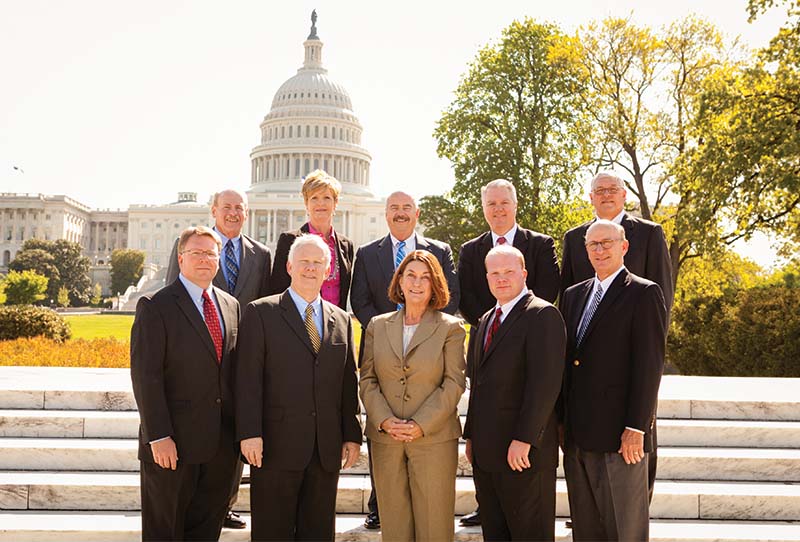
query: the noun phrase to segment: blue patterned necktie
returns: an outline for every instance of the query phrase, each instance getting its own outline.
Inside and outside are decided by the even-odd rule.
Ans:
[[[233,294],[238,279],[239,267],[237,263],[233,247],[233,240],[228,240],[225,247],[225,265],[227,273],[227,284],[229,293]]]
[[[400,265],[405,257],[405,251],[406,241],[400,241],[397,246],[397,252],[395,257],[394,268],[397,269]],[[403,307],[403,303],[397,303],[397,310],[401,310]]]
[[[583,339],[587,329],[601,301],[603,293],[602,286],[598,284],[597,290],[585,312],[578,331],[576,345],[579,346]]]

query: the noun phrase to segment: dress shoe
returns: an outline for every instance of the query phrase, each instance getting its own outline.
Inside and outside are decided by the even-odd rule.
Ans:
[[[569,529],[572,529],[572,522],[569,520],[568,519],[565,523],[565,527]]]
[[[473,512],[465,515],[461,517],[460,522],[459,520],[460,525],[469,527],[470,526],[481,526],[480,514],[478,510]]]
[[[241,479],[240,484],[242,484],[247,485],[251,483],[251,479],[250,475],[243,475]]]
[[[233,529],[242,529],[246,528],[246,522],[236,513],[232,511],[229,511],[226,516],[223,523],[223,527]]]
[[[381,525],[380,520],[378,513],[374,512],[370,512],[366,517],[364,523],[365,528],[371,530],[376,530],[380,529]]]

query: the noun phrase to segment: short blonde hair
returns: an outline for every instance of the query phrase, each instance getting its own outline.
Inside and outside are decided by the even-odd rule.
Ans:
[[[526,269],[526,265],[524,257],[520,250],[513,246],[506,244],[502,244],[494,247],[488,252],[483,263],[487,262],[490,256],[499,255],[505,255],[512,256],[516,257],[519,261],[522,269]]]
[[[411,262],[416,261],[422,262],[427,266],[431,276],[432,295],[428,305],[435,310],[441,310],[449,304],[450,296],[447,283],[441,266],[435,256],[430,252],[423,250],[415,250],[406,256],[396,270],[394,274],[387,293],[390,301],[396,304],[405,303],[400,283],[401,278],[406,268]]]
[[[341,183],[332,176],[319,168],[309,174],[305,179],[302,188],[302,194],[306,204],[313,193],[327,189],[333,193],[334,201],[338,202],[339,195],[342,189]]]
[[[218,251],[221,251],[222,245],[220,238],[215,231],[205,226],[193,226],[185,229],[181,232],[178,243],[178,253],[181,253],[189,239],[194,236],[208,237],[214,240],[216,245],[217,245]]]

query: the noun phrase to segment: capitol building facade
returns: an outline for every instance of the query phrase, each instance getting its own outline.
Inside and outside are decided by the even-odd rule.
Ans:
[[[270,110],[260,124],[260,143],[251,150],[251,176],[248,190],[249,216],[244,232],[273,249],[281,232],[299,228],[307,219],[301,192],[303,178],[314,169],[323,169],[338,179],[342,187],[333,227],[359,246],[385,234],[384,200],[375,196],[370,186],[370,153],[361,145],[363,128],[354,112],[350,97],[345,88],[329,77],[322,61],[323,42],[317,36],[316,15],[312,14],[311,32],[304,43],[304,61],[296,74],[283,83],[275,93]],[[210,201],[199,203],[195,192],[179,192],[176,201],[164,204],[132,205],[126,210],[96,210],[65,195],[0,193],[0,268],[5,271],[26,239],[64,239],[80,243],[93,265],[93,278],[107,290],[107,272],[111,251],[120,248],[140,249],[146,254],[145,262],[152,270],[166,266],[174,239],[187,226],[211,223]],[[220,180],[220,189],[229,187],[229,180]]]

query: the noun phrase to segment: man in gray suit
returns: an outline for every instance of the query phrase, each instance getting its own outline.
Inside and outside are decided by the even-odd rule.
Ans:
[[[397,310],[397,305],[388,299],[388,288],[395,270],[405,256],[415,250],[425,250],[431,252],[440,263],[446,278],[450,295],[450,302],[442,311],[454,315],[458,308],[460,296],[459,285],[450,246],[446,243],[426,238],[415,231],[420,211],[413,196],[398,190],[387,197],[385,215],[390,234],[360,247],[356,253],[350,295],[350,302],[353,311],[364,330],[374,316]],[[364,525],[369,529],[376,529],[380,527],[376,496],[373,483],[369,503],[369,512]],[[365,334],[362,334],[361,350]]]
[[[242,307],[259,298],[270,295],[271,254],[267,247],[242,233],[243,226],[248,216],[248,204],[246,194],[233,189],[226,189],[215,194],[213,198],[211,212],[215,222],[213,229],[222,241],[219,264],[219,269],[213,279],[213,285],[236,297]],[[225,528],[245,529],[246,523],[231,509],[237,500],[243,465],[239,461],[238,470],[231,493],[229,510],[224,523]],[[166,284],[171,284],[179,274],[177,239],[171,255],[166,278]]]

